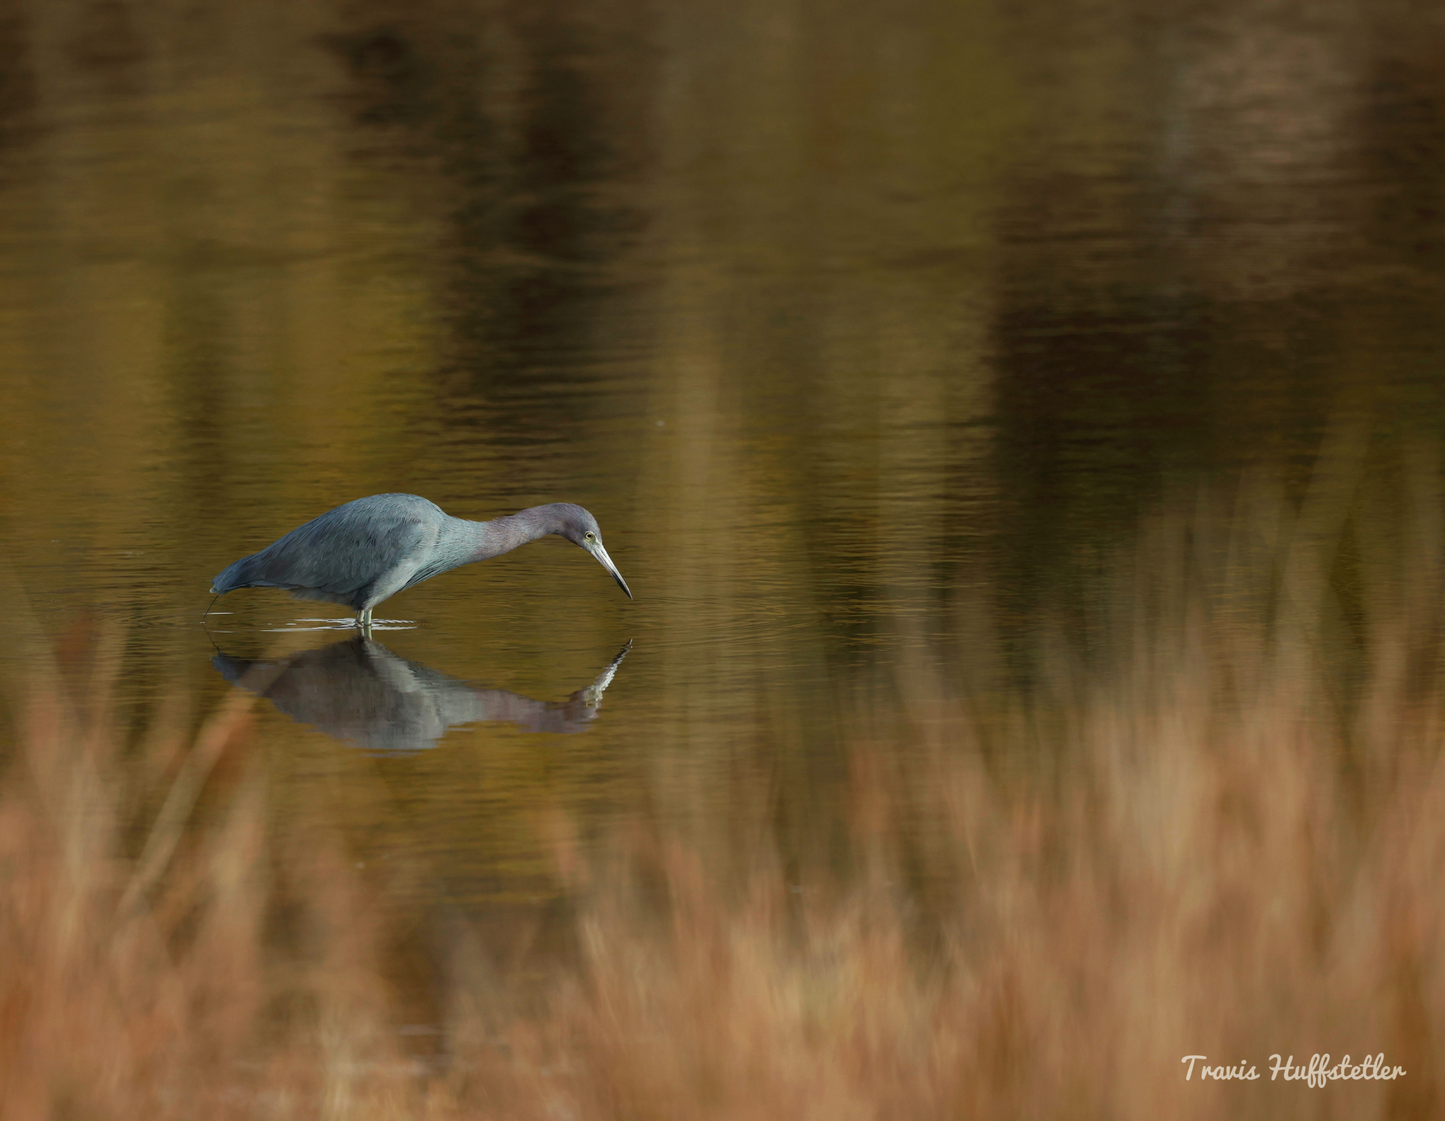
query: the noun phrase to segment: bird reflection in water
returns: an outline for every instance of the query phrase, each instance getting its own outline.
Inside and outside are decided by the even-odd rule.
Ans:
[[[212,660],[215,668],[232,683],[265,697],[290,718],[375,753],[404,754],[432,747],[451,727],[480,722],[509,723],[527,732],[570,733],[584,731],[597,714],[603,694],[632,645],[631,639],[593,681],[562,702],[545,702],[500,689],[478,687],[397,656],[376,640],[360,636],[272,662],[244,660],[218,652]]]

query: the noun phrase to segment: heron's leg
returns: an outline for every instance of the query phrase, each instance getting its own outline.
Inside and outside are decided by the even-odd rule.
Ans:
[[[364,635],[369,637],[372,629],[372,608],[368,607],[358,614],[358,625]]]

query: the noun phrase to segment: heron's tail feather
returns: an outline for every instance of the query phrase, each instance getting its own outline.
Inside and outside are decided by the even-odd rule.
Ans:
[[[236,561],[225,569],[214,578],[211,589],[212,593],[223,594],[241,588],[257,586],[267,586],[268,582],[263,579],[258,561],[259,554],[254,554]]]
[[[358,595],[351,589],[334,590],[312,587],[302,582],[286,578],[285,572],[279,572],[264,551],[241,559],[226,568],[214,578],[211,591],[219,595],[242,588],[261,587],[288,590],[295,598],[343,604],[359,610]]]

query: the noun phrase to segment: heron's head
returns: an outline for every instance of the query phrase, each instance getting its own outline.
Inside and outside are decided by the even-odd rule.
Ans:
[[[557,527],[552,532],[559,534],[590,553],[612,576],[629,598],[633,598],[628,586],[603,546],[601,530],[592,514],[584,508],[570,503],[557,503],[548,505],[547,510],[557,518]]]

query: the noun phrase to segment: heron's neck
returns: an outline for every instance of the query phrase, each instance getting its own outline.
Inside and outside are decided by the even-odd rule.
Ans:
[[[546,507],[533,507],[485,522],[467,522],[471,532],[475,537],[475,547],[468,561],[474,562],[488,559],[510,551],[522,545],[558,531],[560,524],[557,519],[549,515]]]

